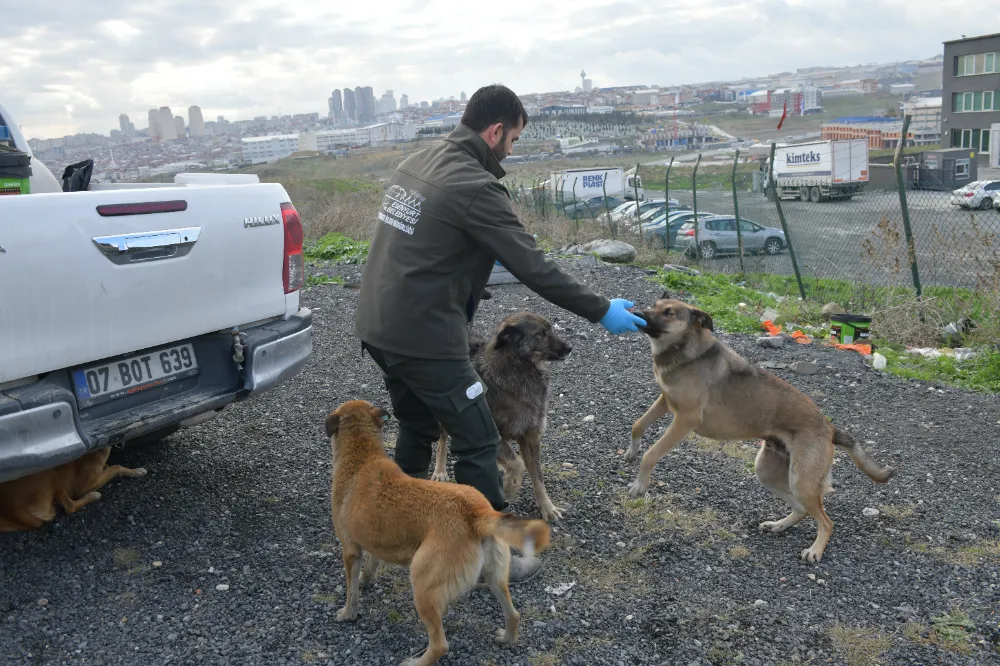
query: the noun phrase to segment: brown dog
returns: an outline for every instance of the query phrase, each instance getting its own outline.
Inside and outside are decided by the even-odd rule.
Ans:
[[[879,467],[848,434],[833,426],[810,398],[783,380],[750,363],[713,336],[713,319],[706,313],[680,301],[669,299],[666,293],[650,308],[635,312],[647,322],[641,329],[651,340],[654,373],[662,393],[632,428],[632,443],[624,458],[628,461],[636,460],[644,431],[669,411],[675,416],[667,430],[643,456],[637,478],[627,490],[632,499],[646,494],[654,465],[691,432],[716,441],[764,439],[754,467],[761,483],[793,508],[785,520],[761,523],[760,530],[780,533],[797,524],[807,513],[817,521],[818,533],[814,543],[800,554],[803,560],[812,563],[820,561],[832,533],[833,524],[823,508],[823,497],[831,488],[831,469],[835,446],[846,450],[857,467],[879,484],[888,481],[894,470],[890,467]]]
[[[486,400],[501,437],[501,442],[497,457],[498,466],[504,471],[504,496],[510,503],[520,491],[526,467],[531,480],[535,500],[543,519],[551,522],[561,518],[563,510],[552,503],[545,488],[540,458],[542,437],[546,426],[550,379],[549,362],[564,360],[573,348],[557,334],[549,320],[537,314],[523,312],[510,315],[502,321],[493,339],[488,343],[470,333],[470,356],[474,367],[486,386]],[[435,456],[435,469],[431,479],[448,482],[446,465],[447,453],[447,433],[442,425]],[[520,455],[510,445],[511,440],[517,442]]]
[[[117,465],[106,468],[106,462],[110,454],[110,447],[89,452],[76,460],[56,467],[0,484],[0,532],[35,530],[55,518],[57,501],[67,514],[73,514],[88,504],[102,497],[97,490],[118,476],[141,477],[146,474],[145,468],[131,469]]]
[[[333,464],[331,502],[333,527],[342,547],[347,582],[346,603],[336,616],[337,622],[357,619],[359,588],[372,581],[382,560],[409,567],[416,611],[428,631],[429,643],[422,656],[405,660],[402,666],[428,666],[435,663],[448,651],[441,618],[450,603],[473,587],[480,573],[504,611],[505,628],[497,631],[496,641],[507,644],[516,643],[520,616],[513,606],[508,587],[510,544],[528,554],[548,546],[550,533],[545,521],[519,519],[497,512],[477,489],[463,484],[446,484],[407,476],[384,451],[382,427],[388,413],[366,401],[348,401],[326,416],[326,433],[331,439]],[[363,551],[370,553],[362,571],[360,559]]]

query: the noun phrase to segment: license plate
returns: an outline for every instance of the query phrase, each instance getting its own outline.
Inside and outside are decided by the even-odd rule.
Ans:
[[[125,359],[74,371],[73,378],[75,391],[79,405],[85,408],[146,390],[198,374],[199,368],[192,344],[184,344],[144,354],[139,354]]]

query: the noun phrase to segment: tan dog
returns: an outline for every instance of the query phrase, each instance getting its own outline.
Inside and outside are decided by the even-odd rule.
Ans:
[[[89,452],[76,460],[56,467],[0,484],[0,532],[35,530],[56,517],[56,502],[69,514],[73,514],[88,504],[101,498],[101,494],[97,490],[118,476],[141,477],[146,474],[145,468],[131,469],[117,465],[106,468],[106,462],[110,454],[110,447]]]
[[[787,382],[748,362],[713,336],[713,322],[709,314],[677,300],[668,299],[666,292],[651,308],[635,312],[648,323],[640,329],[650,337],[654,372],[662,393],[632,428],[632,443],[624,458],[628,461],[636,460],[644,431],[669,411],[675,415],[668,429],[643,456],[637,478],[628,489],[629,496],[636,499],[648,491],[651,471],[657,462],[692,432],[718,441],[764,439],[754,466],[761,483],[793,508],[785,520],[761,523],[760,530],[780,533],[797,524],[807,513],[817,521],[818,533],[814,543],[800,554],[803,560],[812,563],[820,561],[832,533],[833,524],[823,508],[823,497],[831,488],[831,469],[835,446],[845,449],[857,467],[879,484],[888,481],[894,470],[890,467],[879,467],[849,435],[832,425],[811,399]]]
[[[449,651],[441,619],[449,604],[474,586],[480,573],[504,611],[505,627],[496,633],[498,643],[513,644],[517,639],[520,615],[513,606],[508,587],[510,556],[508,543],[528,554],[548,546],[550,533],[545,521],[519,519],[497,512],[480,492],[469,485],[441,483],[407,476],[384,451],[382,427],[388,413],[366,401],[348,401],[326,417],[326,433],[331,439],[333,461],[331,502],[333,527],[342,547],[347,582],[346,603],[336,616],[337,622],[357,619],[359,589],[372,581],[382,560],[409,567],[416,611],[428,631],[429,643],[422,656],[405,660],[401,666],[430,666]],[[361,551],[370,553],[362,573]]]

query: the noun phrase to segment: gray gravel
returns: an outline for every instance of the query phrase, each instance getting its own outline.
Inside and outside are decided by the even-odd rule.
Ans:
[[[519,284],[494,287],[477,320],[487,330],[514,310],[531,309],[559,322],[575,349],[554,371],[552,415],[543,454],[552,501],[568,508],[539,577],[512,590],[524,622],[518,646],[499,649],[490,638],[503,617],[487,590],[477,589],[453,605],[444,621],[452,652],[444,664],[678,664],[873,663],[914,664],[1000,663],[1000,489],[1000,409],[995,398],[878,375],[857,354],[812,346],[758,347],[753,336],[720,336],[754,361],[814,361],[821,371],[811,377],[774,369],[813,397],[830,417],[864,443],[880,463],[896,466],[896,477],[878,487],[840,455],[834,468],[836,489],[826,504],[836,527],[823,561],[814,567],[799,563],[798,554],[816,535],[810,518],[782,536],[757,534],[757,523],[784,516],[785,507],[756,483],[746,459],[756,453],[752,443],[684,442],[655,469],[648,500],[630,504],[623,493],[637,470],[616,452],[628,445],[630,425],[656,397],[647,341],[638,334],[616,337],[545,302]],[[390,567],[362,598],[360,621],[350,626],[332,621],[344,598],[344,572],[329,516],[329,452],[322,425],[325,413],[347,399],[362,398],[389,406],[377,369],[351,335],[356,292],[330,283],[306,291],[302,301],[316,312],[314,359],[301,377],[258,400],[232,407],[217,419],[152,446],[115,450],[111,461],[148,468],[149,477],[111,482],[99,502],[34,534],[0,535],[0,664],[395,664],[426,644],[404,571]],[[586,269],[567,259],[564,263],[604,293],[648,304],[660,291],[641,269],[602,265]],[[956,609],[969,614],[972,634],[958,645],[942,646],[932,620]],[[537,516],[527,479],[514,510]],[[357,279],[359,267],[328,267],[327,271]],[[647,433],[646,447],[664,430],[662,422]],[[849,636],[865,632],[882,640],[857,641]]]

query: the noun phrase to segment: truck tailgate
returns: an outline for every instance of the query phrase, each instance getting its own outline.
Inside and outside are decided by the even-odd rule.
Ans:
[[[290,200],[279,183],[219,186],[159,188],[0,197],[0,383],[156,346],[221,329],[282,315],[287,311],[282,274],[284,239],[281,203]],[[148,207],[128,208],[128,204],[158,204],[170,212],[148,212]]]
[[[833,183],[852,183],[868,181],[868,143],[866,139],[853,139],[851,140],[837,141],[832,143]]]

